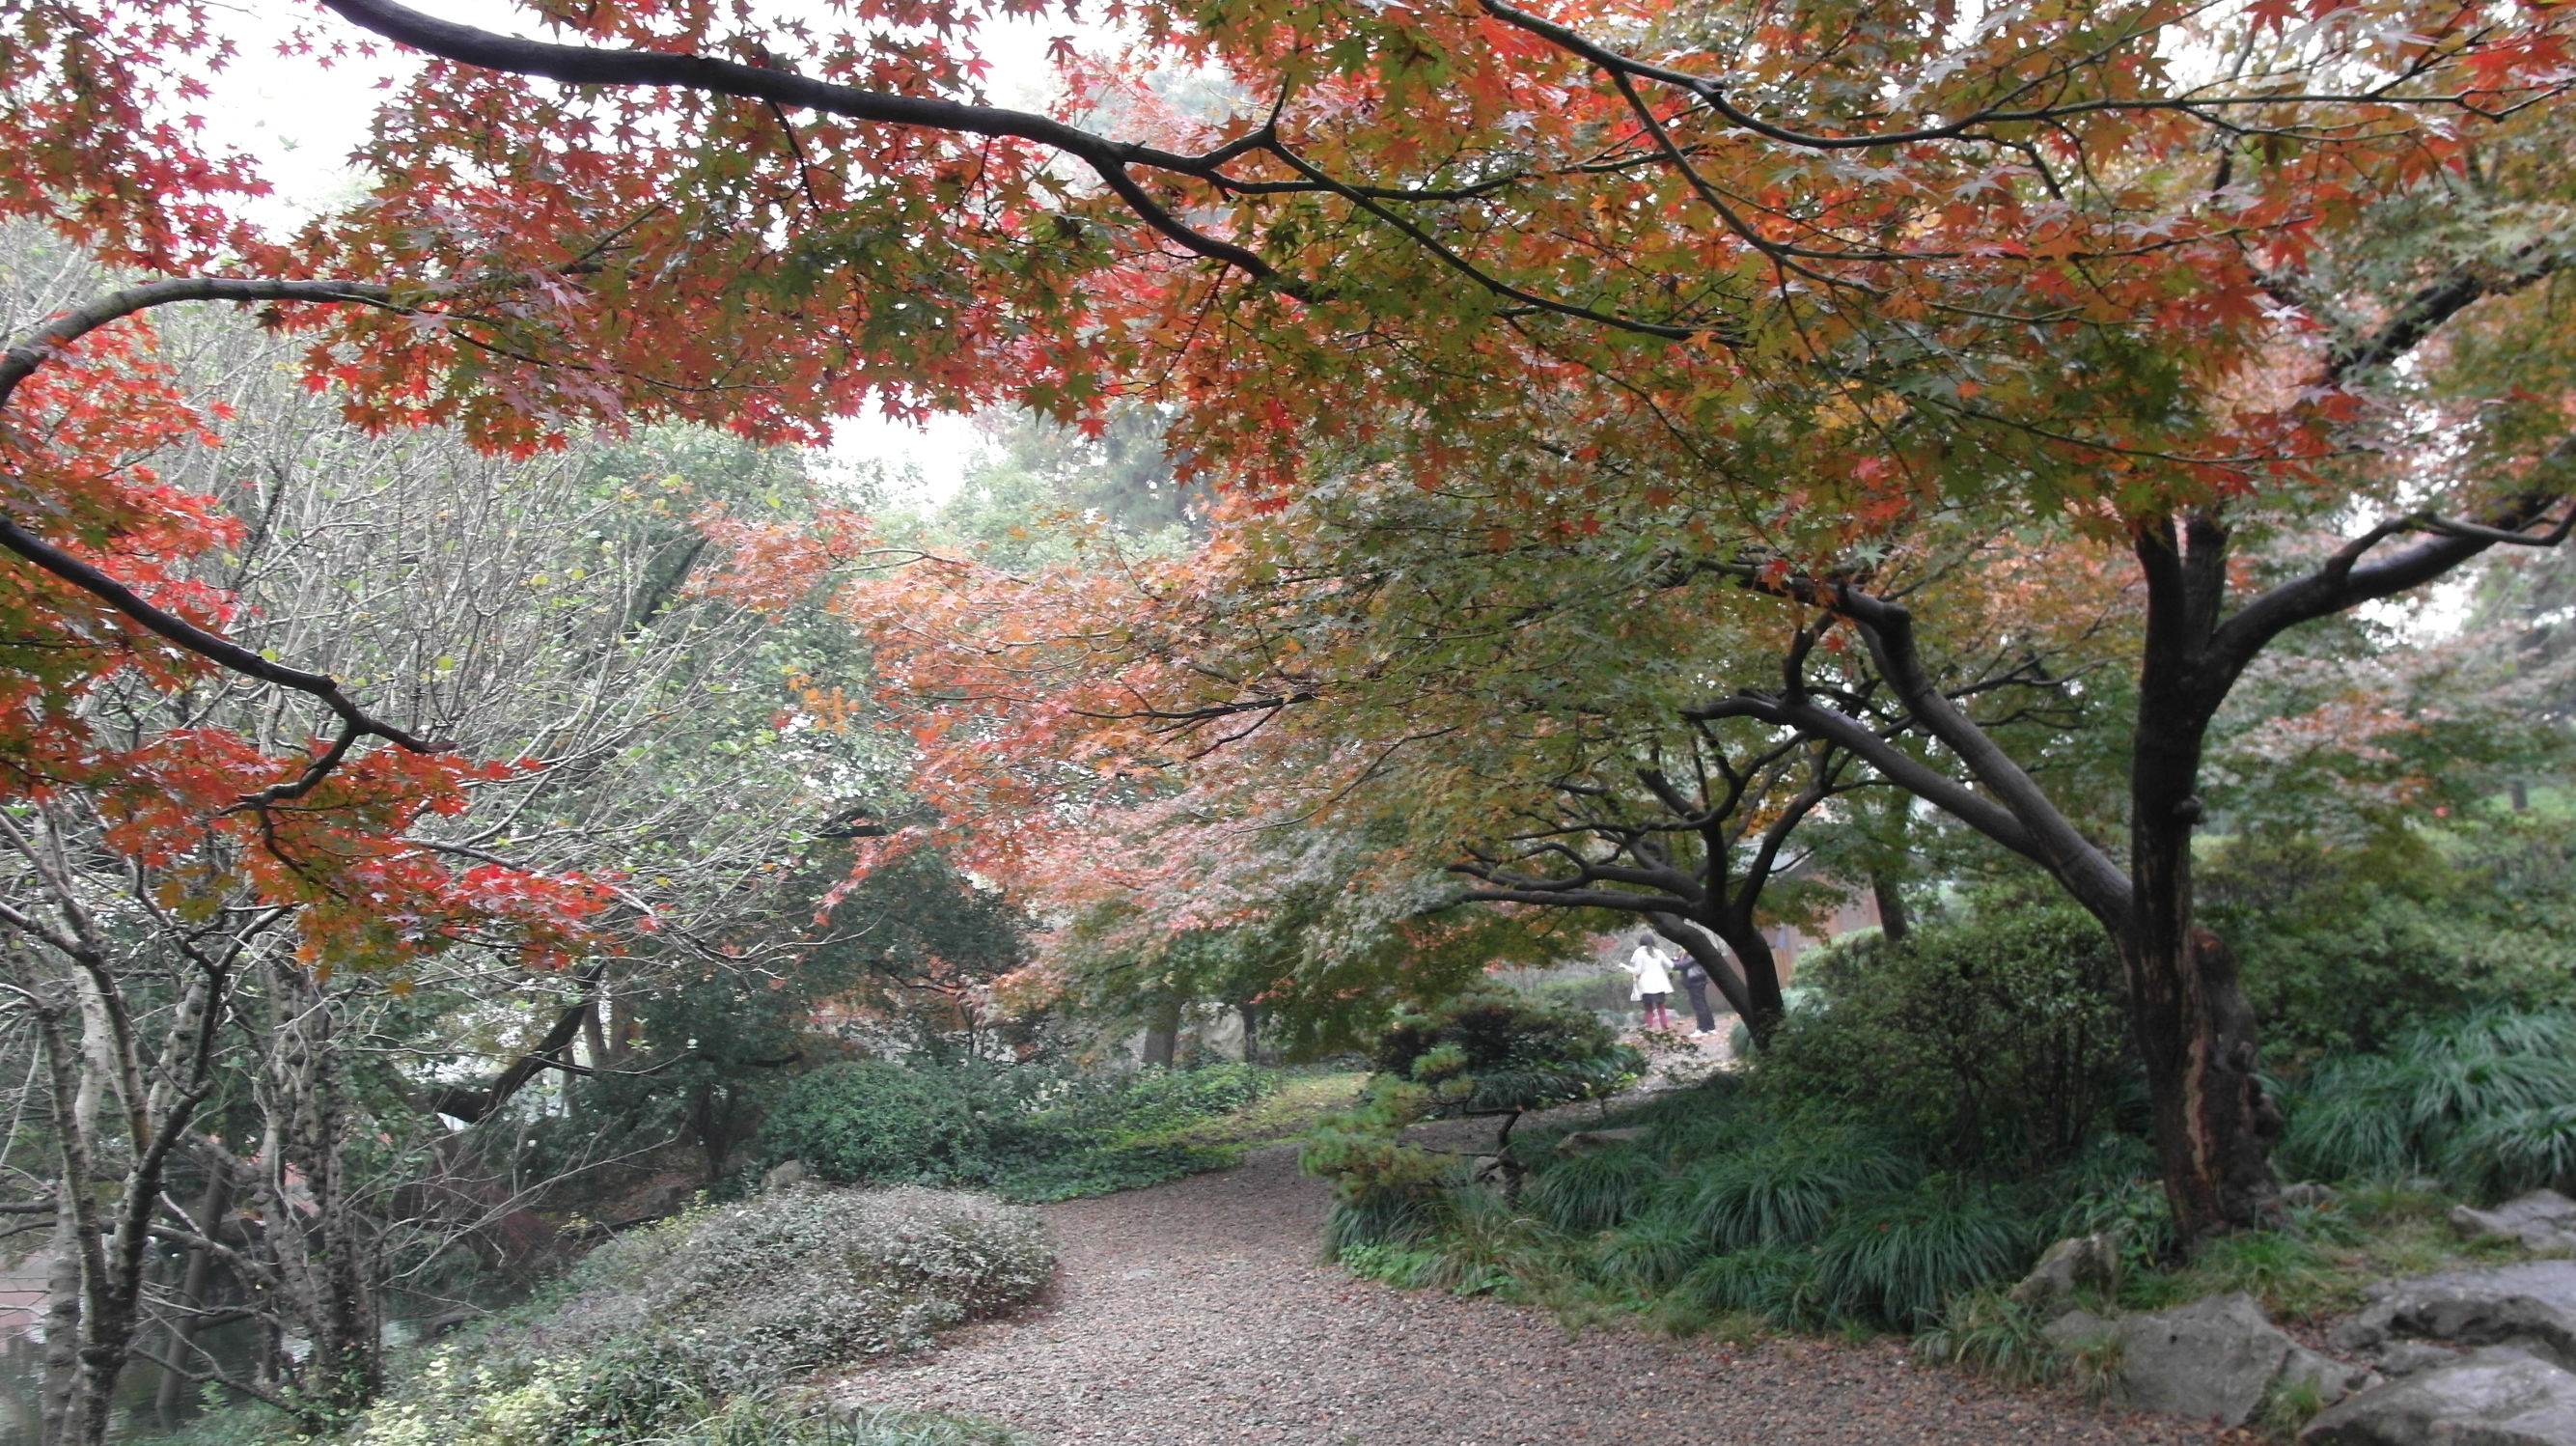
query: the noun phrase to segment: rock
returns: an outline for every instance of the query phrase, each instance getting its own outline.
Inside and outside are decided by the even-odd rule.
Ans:
[[[2358,1392],[2366,1390],[2382,1383],[2379,1373],[2366,1366],[2353,1365],[2294,1344],[2274,1376],[2271,1393],[2306,1390],[2318,1408],[2329,1407]]]
[[[2508,1238],[2535,1252],[2576,1250],[2576,1201],[2553,1190],[2541,1188],[2490,1211],[2481,1211],[2465,1206],[2455,1207],[2449,1218],[2454,1231],[2465,1239]]]
[[[1577,1131],[1562,1137],[1556,1144],[1557,1151],[1568,1156],[1583,1156],[1616,1146],[1634,1144],[1643,1140],[1649,1132],[1644,1126],[1602,1130]]]
[[[2120,1269],[2119,1242],[2116,1232],[2103,1232],[2059,1241],[2045,1252],[2028,1276],[2010,1290],[2008,1299],[2045,1319],[2053,1319],[2075,1308],[2079,1291],[2088,1291],[2107,1299],[2117,1293]]]
[[[2576,1446],[2576,1375],[2519,1351],[2495,1346],[2439,1367],[2357,1394],[2317,1417],[2299,1434],[2299,1446]]]
[[[2268,1320],[2250,1294],[2238,1293],[2207,1298],[2165,1311],[2121,1317],[2116,1323],[2121,1352],[2118,1382],[2127,1404],[2140,1409],[2215,1421],[2230,1427],[2242,1424],[2259,1407],[2294,1346],[2290,1338]]]
[[[809,1176],[805,1163],[798,1159],[790,1159],[773,1167],[763,1175],[761,1186],[763,1192],[786,1188],[803,1182]]]
[[[2339,1198],[2339,1193],[2331,1185],[2313,1181],[2305,1181],[2289,1185],[2280,1192],[2279,1201],[2284,1208],[2309,1208],[2332,1203]]]
[[[2109,1343],[2118,1337],[2118,1321],[2078,1308],[2064,1313],[2043,1328],[2042,1337],[2063,1354]]]
[[[1471,1180],[1473,1184],[1498,1191],[1507,1199],[1516,1197],[1528,1171],[1519,1161],[1508,1155],[1484,1155],[1474,1157],[1471,1166]]]
[[[2393,1340],[2363,1353],[2382,1374],[2389,1377],[2401,1377],[2443,1365],[2460,1358],[2464,1353],[2458,1350],[2419,1341]]]
[[[2335,1329],[2330,1340],[2340,1350],[2386,1357],[2393,1342],[2430,1341],[2474,1347],[2511,1344],[2563,1368],[2576,1368],[2576,1261],[2553,1260],[2444,1272],[2372,1286],[2373,1304]]]

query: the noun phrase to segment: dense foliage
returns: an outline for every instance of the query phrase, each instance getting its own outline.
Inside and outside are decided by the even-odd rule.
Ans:
[[[2491,1201],[2541,1185],[2576,1190],[2576,1014],[2563,1009],[2525,1013],[2490,1005],[2471,1012],[2427,1021],[2400,1032],[2382,1052],[2338,1055],[2319,1060],[2291,1086],[2284,1158],[2290,1167],[2322,1179],[2399,1180],[2429,1174],[2463,1194]]]
[[[862,1060],[831,1064],[802,1075],[789,1085],[762,1127],[762,1158],[768,1162],[800,1161],[827,1180],[984,1185],[1017,1200],[1052,1200],[1140,1186],[1231,1163],[1230,1149],[1189,1138],[1189,1127],[1244,1109],[1276,1087],[1276,1073],[1251,1066],[1222,1064],[1070,1076],[1043,1068],[1003,1066],[969,1058],[950,1062]]]
[[[2489,803],[2460,811],[2436,828],[2401,827],[2338,843],[2309,836],[2236,838],[2211,853],[2203,877],[2210,919],[2238,945],[2249,999],[2262,1014],[2273,1057],[2286,1063],[2321,1054],[2380,1050],[2415,1024],[2483,1001],[2527,1007],[2576,1000],[2576,914],[2566,903],[2576,886],[2576,826],[2562,814],[2537,810],[2518,814]]]
[[[2074,1156],[2119,1102],[2137,1095],[2137,1075],[2121,999],[2119,961],[2096,923],[2070,905],[2006,893],[1964,915],[1919,926],[1902,942],[1868,934],[1814,956],[1798,976],[1814,1004],[1791,1018],[1759,1074],[1760,1087],[1792,1100],[1826,1103],[1917,1140],[1931,1157],[1966,1168],[2051,1167]]]

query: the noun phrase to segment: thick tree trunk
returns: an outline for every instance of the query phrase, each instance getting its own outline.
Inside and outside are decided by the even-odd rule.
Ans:
[[[1684,949],[1701,967],[1735,1013],[1743,1020],[1756,1050],[1767,1045],[1782,1020],[1784,1005],[1776,958],[1767,939],[1744,913],[1732,910],[1727,917],[1714,921],[1686,921],[1678,914],[1650,915],[1660,936]]]
[[[1891,875],[1884,873],[1872,873],[1870,881],[1883,935],[1889,941],[1901,943],[1910,936],[1910,918],[1899,882]]]
[[[2259,1081],[2254,1016],[2238,988],[2232,953],[2206,928],[2190,926],[2179,941],[2123,940],[2133,1035],[2145,1066],[2152,1101],[2155,1141],[2164,1184],[2180,1232],[2187,1241],[2267,1223],[2277,1214],[2278,1187],[2268,1156],[2281,1128],[2281,1115]]]
[[[2216,524],[2195,517],[2176,536],[2171,529],[2143,536],[2138,551],[2149,581],[2147,628],[2131,762],[2131,890],[2125,916],[2105,918],[2119,946],[2127,978],[2132,1033],[2147,1073],[2162,1175],[2178,1228],[2186,1241],[2262,1224],[2277,1214],[2277,1184],[2268,1160],[2282,1120],[2258,1078],[2257,1022],[2239,987],[2233,953],[2193,919],[2192,836],[2204,809],[2197,791],[2207,729],[2234,678],[2209,649],[2224,600],[2228,537]]]

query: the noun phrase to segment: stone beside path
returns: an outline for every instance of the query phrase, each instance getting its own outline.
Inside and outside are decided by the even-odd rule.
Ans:
[[[2105,1412],[2061,1396],[2009,1391],[1968,1377],[1911,1367],[1900,1344],[1775,1343],[1752,1349],[1656,1338],[1614,1322],[1570,1336],[1550,1314],[1496,1302],[1382,1288],[1315,1261],[1326,1187],[1295,1172],[1293,1145],[1254,1151],[1239,1168],[1134,1192],[1043,1207],[1063,1254],[1059,1281],[1042,1305],[1020,1319],[975,1327],[923,1360],[852,1370],[834,1386],[840,1399],[990,1417],[1025,1431],[1040,1446],[1220,1446],[1570,1446],[2020,1446],[2024,1443],[2166,1446],[2215,1441],[2204,1425]]]

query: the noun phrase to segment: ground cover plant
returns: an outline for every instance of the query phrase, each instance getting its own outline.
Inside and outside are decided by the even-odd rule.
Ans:
[[[1053,1252],[1034,1216],[984,1197],[908,1187],[863,1192],[806,1186],[703,1210],[614,1238],[594,1251],[555,1289],[453,1343],[426,1348],[384,1400],[348,1424],[348,1446],[610,1446],[692,1432],[710,1443],[842,1439],[838,1425],[794,1425],[812,1414],[772,1394],[820,1368],[910,1353],[957,1323],[1011,1309],[1037,1292],[1052,1270]]]
[[[860,1060],[831,1064],[801,1076],[786,1089],[762,1125],[763,1164],[800,1161],[822,1178],[842,1182],[914,1182],[985,1187],[1009,1199],[1034,1203],[1134,1188],[1229,1165],[1250,1141],[1218,1126],[1280,1090],[1280,1071],[1234,1063],[1082,1074],[974,1060]]]

